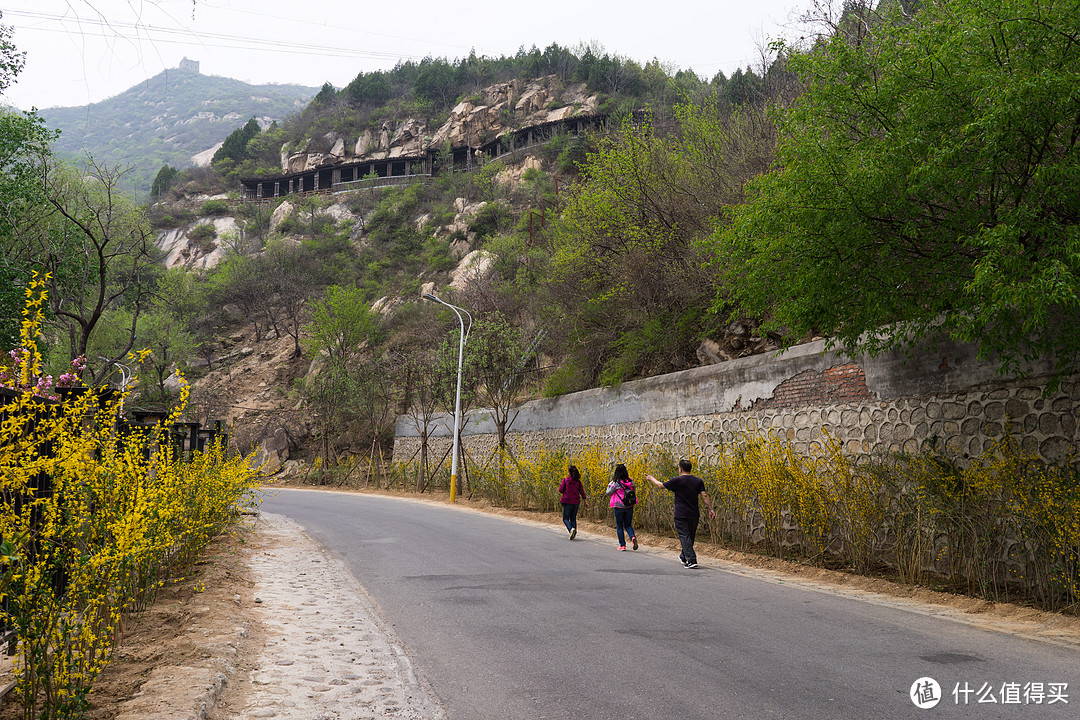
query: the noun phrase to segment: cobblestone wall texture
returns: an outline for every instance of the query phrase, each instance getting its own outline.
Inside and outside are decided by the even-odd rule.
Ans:
[[[978,455],[1009,432],[1024,450],[1050,461],[1060,461],[1076,451],[1078,444],[1076,410],[1080,401],[1080,375],[1067,378],[1053,393],[1046,394],[1049,366],[1025,367],[1025,376],[1001,376],[993,364],[977,360],[973,347],[944,343],[916,354],[850,358],[817,342],[793,348],[780,356],[757,356],[606,388],[524,403],[507,437],[519,453],[542,446],[575,454],[589,444],[611,447],[612,457],[647,446],[665,446],[677,454],[711,458],[742,433],[776,433],[792,442],[799,452],[810,453],[825,432],[839,440],[850,455],[887,451],[916,452],[934,442],[961,455]],[[496,445],[495,428],[487,411],[470,413],[462,439],[472,458],[488,458]],[[420,443],[414,418],[402,415],[397,422],[394,457],[400,461],[415,457]],[[452,417],[439,415],[429,424],[429,446],[437,460],[450,445]]]

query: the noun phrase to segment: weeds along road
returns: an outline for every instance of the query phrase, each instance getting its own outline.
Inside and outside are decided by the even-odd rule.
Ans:
[[[377,496],[301,490],[268,491],[262,509],[291,517],[342,559],[396,631],[418,673],[428,682],[451,720],[512,720],[522,718],[624,720],[751,718],[867,720],[873,718],[1072,718],[1080,705],[1080,648],[986,630],[935,614],[785,584],[773,578],[730,572],[706,560],[698,570],[683,569],[672,551],[617,551],[614,536],[581,535],[572,543],[560,529],[433,503]],[[920,678],[932,678],[939,686],[937,707],[921,710],[909,695]],[[931,704],[923,681],[919,701]]]

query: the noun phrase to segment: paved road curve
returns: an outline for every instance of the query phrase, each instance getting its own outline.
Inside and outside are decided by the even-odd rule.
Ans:
[[[685,571],[671,553],[617,552],[613,538],[568,540],[562,531],[451,507],[376,496],[297,490],[272,491],[262,508],[291,517],[342,558],[397,631],[416,667],[434,687],[451,720],[581,719],[622,720],[749,718],[867,720],[873,718],[1080,718],[1080,649],[981,630],[952,620],[805,589],[705,566]],[[918,709],[908,696],[914,681],[927,675],[940,683],[942,699],[933,709]],[[1027,683],[1043,683],[1042,704],[1022,692]],[[1069,700],[1050,703],[1053,683]]]

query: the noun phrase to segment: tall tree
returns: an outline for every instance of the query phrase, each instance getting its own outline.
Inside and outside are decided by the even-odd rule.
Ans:
[[[378,345],[382,337],[380,323],[361,292],[354,288],[330,286],[322,297],[312,301],[311,322],[303,327],[312,356],[322,358],[318,372],[303,381],[303,393],[320,427],[324,468],[334,459],[340,446],[358,442],[367,453],[372,467],[384,436],[388,418],[393,417],[395,387],[389,365]]]
[[[262,131],[256,119],[251,118],[246,124],[228,135],[221,146],[213,155],[212,163],[219,168],[228,169],[237,164],[247,157],[248,151],[248,144]]]
[[[525,364],[529,359],[526,355],[529,348],[521,329],[513,326],[500,313],[494,313],[479,320],[471,333],[468,348],[469,370],[478,377],[478,402],[491,410],[497,431],[498,449],[505,449],[507,433],[517,415],[514,405],[518,398],[525,376]]]
[[[266,287],[267,295],[264,299],[264,308],[274,329],[293,338],[295,358],[302,354],[301,331],[306,320],[307,303],[322,284],[327,269],[322,267],[314,253],[306,247],[277,242],[270,245],[258,261],[265,270]]]
[[[720,278],[702,268],[707,257],[698,244],[710,236],[717,220],[727,206],[742,201],[744,181],[767,168],[774,147],[774,131],[761,110],[752,107],[734,111],[714,98],[707,103],[677,107],[678,135],[663,136],[647,123],[626,123],[618,135],[603,142],[597,151],[589,154],[582,181],[571,193],[565,210],[555,226],[552,270],[545,283],[553,302],[548,327],[555,342],[568,350],[570,367],[578,374],[565,389],[588,387],[597,381],[610,385],[641,375],[682,369],[696,362],[695,351],[712,320],[707,316],[714,296],[724,288]]]
[[[1070,367],[1080,350],[1080,184],[1080,2],[1073,0],[924,0],[912,16],[895,4],[874,23],[860,14],[861,32],[839,32],[789,59],[807,86],[800,100],[781,116],[779,168],[753,185],[752,200],[735,213],[732,227],[721,234],[720,257],[729,258],[741,301],[795,335],[809,331],[830,334],[850,349],[879,351],[940,333],[978,342],[982,355],[1000,357],[1010,369],[1037,356],[1055,355],[1060,371]]]
[[[89,158],[84,167],[74,168],[51,162],[42,169],[43,175],[39,181],[45,189],[47,206],[37,212],[22,212],[14,229],[13,250],[18,261],[49,278],[49,300],[51,313],[68,337],[70,360],[85,355],[94,331],[107,313],[124,308],[130,315],[131,322],[126,341],[115,346],[115,351],[107,358],[90,357],[87,370],[95,383],[133,348],[139,314],[146,307],[155,278],[161,271],[151,230],[143,213],[121,189],[126,170],[106,165]]]
[[[51,146],[58,133],[46,130],[43,120],[35,114],[0,107],[0,349],[11,349],[17,342],[19,335],[19,320],[23,302],[22,292],[32,268],[17,250],[16,228],[23,224],[25,214],[41,210],[46,206],[46,196],[40,179],[51,157]],[[0,95],[15,82],[24,65],[25,53],[19,52],[11,41],[12,28],[0,23]]]

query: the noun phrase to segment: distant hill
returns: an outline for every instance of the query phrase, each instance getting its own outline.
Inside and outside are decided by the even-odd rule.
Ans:
[[[254,117],[265,127],[302,109],[319,89],[295,85],[252,85],[229,78],[203,75],[192,69],[169,69],[112,98],[86,106],[50,108],[38,111],[49,127],[62,131],[55,147],[58,154],[69,159],[82,158],[88,152],[98,160],[135,168],[124,187],[136,189],[140,199],[147,194],[154,177],[164,163],[180,168],[190,166],[194,155],[207,151],[223,141],[233,131]]]

